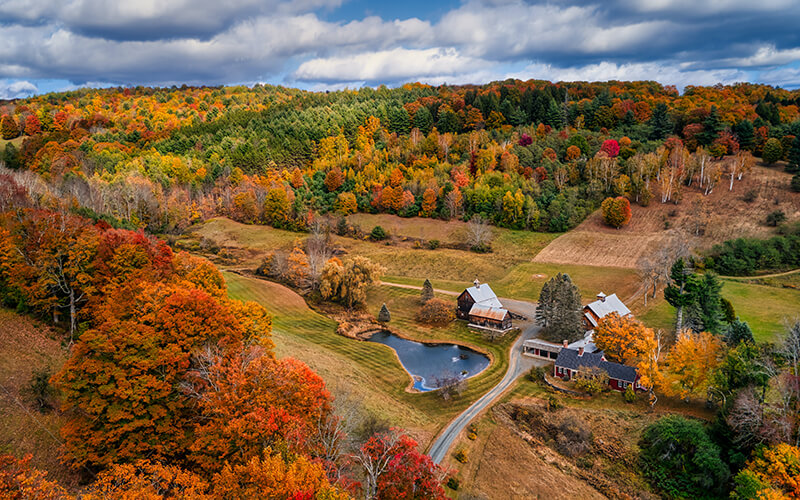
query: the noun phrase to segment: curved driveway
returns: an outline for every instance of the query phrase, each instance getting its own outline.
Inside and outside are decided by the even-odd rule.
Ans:
[[[508,370],[502,380],[494,387],[454,419],[439,435],[431,446],[428,453],[434,462],[438,464],[442,462],[458,436],[461,432],[473,419],[501,396],[512,384],[517,378],[527,372],[532,366],[548,364],[546,360],[538,360],[522,356],[522,345],[524,340],[535,337],[539,329],[532,321],[535,304],[523,301],[515,301],[500,298],[504,305],[515,312],[526,315],[530,320],[524,324],[524,331],[511,347]]]

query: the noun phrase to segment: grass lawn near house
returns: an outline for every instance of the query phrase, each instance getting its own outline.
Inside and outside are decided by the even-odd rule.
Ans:
[[[429,328],[419,325],[413,320],[418,302],[418,292],[383,286],[374,287],[369,294],[368,310],[376,314],[382,303],[386,301],[392,315],[391,326],[408,338],[421,341],[455,341],[492,354],[494,361],[483,373],[469,380],[467,389],[456,401],[445,402],[435,393],[406,393],[410,378],[398,361],[393,350],[386,346],[347,338],[337,334],[335,322],[308,308],[303,299],[291,290],[278,284],[229,272],[224,272],[230,297],[241,300],[253,300],[263,305],[273,316],[273,338],[278,356],[291,356],[303,361],[320,374],[334,394],[354,398],[371,411],[388,419],[393,424],[407,429],[424,448],[438,431],[452,418],[496,384],[505,373],[508,362],[508,347],[514,340],[510,334],[495,344],[485,340],[478,334],[467,329],[462,322],[455,321],[445,328]]]

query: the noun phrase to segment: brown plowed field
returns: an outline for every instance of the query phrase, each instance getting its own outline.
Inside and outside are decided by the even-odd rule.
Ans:
[[[666,241],[673,228],[685,232],[692,248],[705,249],[723,241],[739,237],[766,237],[775,233],[775,229],[764,224],[766,216],[773,211],[782,210],[790,220],[800,218],[800,193],[793,193],[788,188],[791,176],[778,167],[757,166],[740,181],[735,181],[732,192],[728,190],[729,182],[724,176],[710,195],[704,196],[697,186],[684,188],[681,202],[676,205],[670,202],[663,204],[657,198],[647,208],[632,204],[632,218],[629,225],[619,230],[605,226],[598,210],[575,229],[557,238],[534,257],[534,262],[634,268],[640,258]],[[756,192],[756,199],[748,203],[741,198],[750,191]]]

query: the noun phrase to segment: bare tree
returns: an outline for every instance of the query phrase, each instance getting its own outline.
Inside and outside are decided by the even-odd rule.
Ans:
[[[667,283],[672,264],[678,259],[687,257],[690,253],[689,241],[688,236],[685,232],[678,230],[671,230],[670,234],[664,243],[648,256],[642,257],[637,263],[638,273],[645,289],[645,306],[647,303],[647,290],[652,290],[652,299],[656,297],[658,286]]]
[[[400,436],[398,433],[391,431],[382,435],[383,446],[379,447],[380,453],[370,453],[362,447],[353,457],[355,462],[359,464],[363,470],[365,475],[365,483],[364,492],[366,500],[371,500],[377,497],[377,486],[378,480],[388,469],[391,462],[394,458],[394,446],[398,443]]]
[[[471,218],[466,227],[466,244],[472,249],[484,250],[489,248],[493,237],[492,229],[487,220],[477,213]]]
[[[334,250],[331,237],[331,227],[327,220],[315,218],[310,226],[311,234],[305,242],[306,252],[309,268],[309,278],[312,289],[318,289],[320,280],[325,263],[334,256]]]
[[[456,374],[445,374],[434,379],[434,384],[437,388],[437,393],[443,400],[448,401],[461,395],[467,387],[467,380]]]
[[[788,364],[788,376],[785,381],[784,388],[785,399],[789,404],[793,404],[792,412],[794,415],[795,423],[799,426],[798,417],[798,405],[800,405],[800,320],[796,319],[793,324],[787,327],[787,332],[781,350]],[[797,429],[795,440],[795,446],[800,446],[800,429]]]

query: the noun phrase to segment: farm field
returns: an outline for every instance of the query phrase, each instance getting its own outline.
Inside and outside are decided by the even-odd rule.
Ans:
[[[494,252],[486,254],[443,248],[434,250],[413,248],[409,242],[399,241],[397,245],[332,236],[335,244],[348,254],[363,255],[388,269],[383,281],[420,286],[426,277],[430,279],[436,288],[459,292],[476,278],[489,283],[500,296],[525,300],[536,300],[542,285],[560,271],[568,273],[580,289],[584,300],[593,299],[598,292],[617,293],[624,299],[634,294],[638,288],[635,270],[577,264],[559,264],[532,262],[533,257],[558,235],[553,234],[516,231],[493,228],[496,235]],[[267,226],[242,224],[226,218],[217,218],[196,226],[179,243],[190,248],[199,248],[199,241],[206,239],[231,252],[234,258],[228,261],[218,262],[224,267],[257,267],[263,257],[273,250],[289,250],[308,235],[280,230]],[[359,214],[359,220],[389,225],[386,220],[406,224],[398,227],[399,234],[414,233],[414,223],[424,228],[435,227],[445,233],[451,223],[459,228],[460,222],[435,221],[428,219],[403,219],[395,216]]]
[[[768,213],[781,209],[790,220],[800,216],[800,193],[793,193],[788,188],[791,176],[778,167],[757,166],[741,181],[736,181],[731,192],[724,178],[709,195],[705,196],[695,187],[684,188],[684,196],[679,204],[663,204],[655,199],[647,208],[631,203],[632,215],[630,224],[618,230],[605,225],[599,212],[595,212],[575,229],[560,236],[535,256],[534,261],[564,264],[579,262],[586,265],[635,268],[638,260],[669,239],[673,229],[683,230],[690,237],[690,247],[703,250],[723,241],[738,237],[766,237],[775,233],[775,229],[763,224]],[[754,192],[756,199],[749,203],[742,199],[747,192]],[[700,222],[700,236],[694,236]]]
[[[426,328],[416,324],[412,319],[416,311],[418,291],[380,286],[370,292],[369,310],[375,313],[383,302],[387,303],[393,315],[392,327],[407,337],[420,341],[443,340],[456,341],[491,354],[494,361],[488,369],[468,382],[468,387],[458,400],[448,403],[441,400],[435,393],[406,393],[410,379],[391,349],[382,345],[354,340],[337,334],[335,322],[311,310],[300,296],[286,287],[266,281],[225,272],[230,297],[241,300],[253,300],[263,305],[273,316],[273,336],[278,356],[291,356],[305,362],[322,376],[335,396],[350,398],[361,401],[367,410],[390,421],[392,425],[403,426],[425,447],[441,426],[475,399],[497,383],[506,370],[508,348],[513,339],[510,335],[495,344],[485,340],[480,335],[466,329],[462,322],[454,322],[447,328]]]

